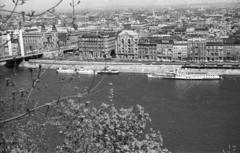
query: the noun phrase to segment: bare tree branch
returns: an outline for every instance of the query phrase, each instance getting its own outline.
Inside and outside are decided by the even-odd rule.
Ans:
[[[17,3],[14,3],[14,7],[9,16],[3,21],[2,20],[2,24],[6,23],[11,17],[15,11],[18,5],[18,1],[20,0],[17,0]],[[0,10],[1,12],[1,8]]]
[[[41,16],[48,12],[53,13],[54,13],[54,9],[64,0],[60,0],[57,4],[50,8],[45,11],[38,14],[34,15],[35,11],[31,11],[31,15],[29,12],[26,16],[32,17],[36,17]],[[15,11],[16,9],[17,8],[14,9],[13,10],[13,11],[2,9],[0,9],[0,11],[5,12],[11,12],[11,14],[9,15],[16,14],[22,14],[22,12]],[[15,6],[17,7],[17,5]],[[10,15],[9,17],[11,17]]]
[[[73,96],[68,96],[61,98],[60,98],[57,100],[55,100],[51,102],[44,104],[40,106],[35,107],[32,109],[30,109],[26,112],[17,116],[13,117],[0,121],[0,125],[3,124],[16,120],[17,120],[29,114],[30,113],[45,107],[46,107],[50,106],[49,107],[56,103],[58,103],[60,101],[65,100],[71,98],[77,98],[80,96],[76,95],[71,95]],[[102,77],[98,84],[93,88],[90,92],[93,92],[101,83],[104,77],[104,75],[102,75]],[[83,96],[87,94],[89,94],[89,92],[85,92],[86,93],[80,94]]]
[[[60,4],[63,0],[60,0],[56,5],[52,7],[41,13],[33,16],[34,17],[40,16],[44,14],[45,14],[45,13],[50,11],[50,12]]]

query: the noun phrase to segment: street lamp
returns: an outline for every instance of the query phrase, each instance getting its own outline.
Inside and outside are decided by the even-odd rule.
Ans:
[[[76,5],[80,4],[80,0],[78,0],[78,1],[75,5],[74,1],[75,0],[72,0],[72,3],[70,3],[70,6],[73,7],[73,19],[75,19],[75,6],[78,6]]]

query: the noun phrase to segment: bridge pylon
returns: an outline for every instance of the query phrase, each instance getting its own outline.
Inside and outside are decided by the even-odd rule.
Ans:
[[[21,54],[22,57],[25,56],[24,48],[23,41],[22,30],[19,30],[19,41]]]

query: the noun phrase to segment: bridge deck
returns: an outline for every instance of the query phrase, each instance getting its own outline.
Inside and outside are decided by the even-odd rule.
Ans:
[[[27,58],[33,56],[38,56],[44,54],[41,52],[37,52],[39,53],[28,53],[28,54],[24,56],[19,56],[21,55],[17,56],[0,56],[0,62],[10,61],[16,59],[22,59]]]

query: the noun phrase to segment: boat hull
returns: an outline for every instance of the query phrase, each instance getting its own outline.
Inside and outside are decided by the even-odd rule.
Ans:
[[[92,70],[77,70],[76,72],[79,74],[94,74],[94,71]]]
[[[117,72],[109,71],[108,71],[97,71],[97,74],[119,74],[118,70]]]
[[[72,74],[77,72],[74,70],[56,70],[57,73],[71,73]]]
[[[167,76],[164,74],[147,74],[148,78],[160,78],[158,79],[162,78],[165,78]]]
[[[198,77],[194,76],[188,76],[184,77],[178,76],[180,77],[177,76],[175,77],[166,77],[164,78],[169,79],[184,80],[220,80],[223,78],[220,76],[211,76],[207,77],[201,76]]]

